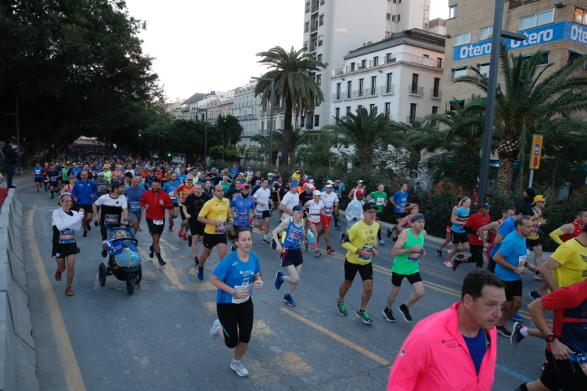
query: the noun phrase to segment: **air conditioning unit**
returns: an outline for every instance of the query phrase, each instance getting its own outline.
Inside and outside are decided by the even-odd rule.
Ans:
[[[555,0],[554,4],[556,8],[561,8],[565,7],[566,3],[565,5],[565,0]]]

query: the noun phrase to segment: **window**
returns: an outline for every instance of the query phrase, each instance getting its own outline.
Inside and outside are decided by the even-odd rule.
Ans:
[[[410,107],[409,122],[413,122],[416,120],[417,104],[411,102]]]
[[[538,65],[545,65],[549,63],[549,52],[543,52],[542,55],[539,60]],[[524,60],[529,58],[533,55],[531,54],[527,54],[529,55],[524,55],[523,58]]]
[[[392,53],[386,53],[386,55],[385,62],[388,63],[392,62]]]
[[[319,86],[321,86],[321,75],[316,75],[316,84]]]
[[[390,114],[391,104],[390,102],[386,102],[385,105],[385,117],[389,119],[390,118]]]
[[[351,62],[351,72],[355,71],[355,62]]]
[[[318,127],[320,122],[320,117],[319,115],[315,115],[314,118],[314,126]]]
[[[351,98],[352,96],[352,81],[347,81],[347,98]]]
[[[341,84],[339,81],[336,86],[336,99],[339,100],[341,99]]]
[[[364,60],[361,60],[361,69],[365,69],[366,67],[366,59],[362,59]]]
[[[310,12],[310,2],[306,2],[305,7],[305,12],[308,13]]]
[[[452,111],[459,109],[464,107],[464,100],[451,100],[449,103],[449,110]]]
[[[458,4],[457,6],[456,4],[449,7],[449,12],[448,19],[454,18],[458,16]]]
[[[433,92],[433,96],[435,97],[439,97],[440,95],[440,78],[435,77],[434,79]]]
[[[359,87],[358,96],[363,96],[364,80],[365,79],[359,79]]]
[[[377,56],[373,58],[373,66],[378,66],[379,61],[379,57]]]
[[[467,69],[466,67],[463,67],[459,68],[454,68],[451,70],[452,74],[452,78],[450,79],[454,80],[460,77],[468,75],[467,74]]]
[[[306,22],[304,28],[304,32],[308,32],[309,30],[309,22]]]
[[[320,14],[319,21],[319,25],[323,25],[324,23],[324,14],[322,14],[321,16]]]
[[[391,19],[392,21],[397,23],[398,22],[400,21],[400,14],[396,15],[392,15]]]
[[[477,68],[480,73],[485,77],[488,77],[489,75],[489,63],[486,63],[482,64],[478,64]]]
[[[479,40],[483,40],[491,38],[492,34],[492,26],[488,26],[480,29],[480,36]]]
[[[442,68],[443,63],[443,59],[439,57],[437,57],[436,66],[438,68]]]
[[[389,20],[391,19],[391,15],[392,14],[388,13],[386,15],[386,20],[390,21]]]
[[[392,73],[387,73],[386,78],[386,93],[391,93],[392,91]]]
[[[371,89],[370,94],[375,96],[376,92],[377,76],[372,76],[371,79]]]
[[[434,115],[438,114],[438,106],[432,106],[432,114]]]
[[[519,31],[542,25],[552,23],[554,18],[554,9],[548,9],[550,10],[543,11],[538,13],[520,17],[518,21],[519,21]]]
[[[411,91],[413,93],[418,93],[418,89],[419,75],[415,73],[412,74]]]
[[[306,42],[308,41],[304,42],[304,48],[303,46],[305,52],[306,51],[308,50],[308,42]]]
[[[347,106],[346,109],[346,115],[352,114],[351,113],[351,106]]]
[[[374,112],[376,109],[376,105],[374,104],[370,104],[370,112]]]
[[[323,59],[323,55],[321,54],[320,53],[317,57],[317,61],[321,63]]]
[[[576,60],[582,57],[584,55],[580,53],[572,50],[569,51],[568,59],[568,63],[571,63]]]
[[[335,108],[335,118],[338,120],[340,117],[340,108],[336,107],[338,108]]]
[[[318,41],[318,46],[322,46],[323,44],[323,39],[321,36]]]
[[[458,34],[454,36],[453,41],[453,46],[459,46],[470,42],[470,32],[466,32],[464,33]]]
[[[576,23],[583,24],[587,24],[587,10],[577,7],[575,7],[574,14],[574,22]]]

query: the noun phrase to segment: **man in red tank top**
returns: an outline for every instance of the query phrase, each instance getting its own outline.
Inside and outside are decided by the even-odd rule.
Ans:
[[[587,224],[587,210],[581,208],[576,210],[575,214],[575,218],[573,222],[565,224],[551,232],[548,236],[559,245],[565,242],[578,236],[582,232],[584,224]]]

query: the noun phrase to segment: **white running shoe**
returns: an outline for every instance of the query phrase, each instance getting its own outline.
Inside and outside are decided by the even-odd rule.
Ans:
[[[239,361],[233,360],[230,364],[230,369],[234,371],[239,377],[245,377],[249,376],[249,373],[246,367]]]
[[[209,332],[211,338],[213,339],[218,337],[222,329],[222,327],[220,322],[217,318],[213,323],[213,324]]]

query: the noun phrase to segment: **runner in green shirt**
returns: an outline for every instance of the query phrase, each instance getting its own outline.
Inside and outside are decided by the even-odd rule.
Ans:
[[[377,219],[379,222],[382,218],[383,211],[387,204],[387,200],[388,196],[384,188],[384,184],[378,184],[377,191],[372,192],[368,195],[368,199],[375,203],[376,207]],[[385,243],[381,237],[381,228],[378,232],[378,237],[379,243],[382,247]]]
[[[403,231],[399,236],[392,250],[394,261],[391,268],[392,276],[392,289],[387,301],[387,305],[383,312],[384,317],[387,321],[394,322],[395,320],[391,309],[394,301],[400,290],[402,281],[405,277],[413,287],[414,291],[409,297],[407,301],[399,306],[398,309],[406,321],[411,322],[412,317],[408,309],[424,296],[424,285],[419,272],[419,262],[424,255],[424,243],[426,232],[424,229],[425,225],[425,219],[423,214],[418,213],[411,217],[411,227]]]

